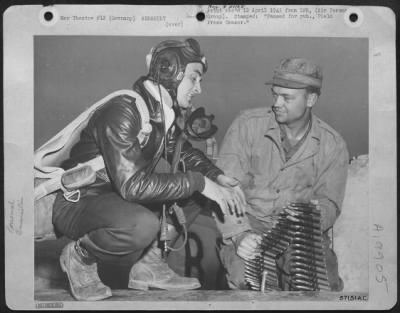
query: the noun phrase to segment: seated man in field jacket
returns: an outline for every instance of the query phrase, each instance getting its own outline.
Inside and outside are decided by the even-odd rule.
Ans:
[[[166,40],[153,48],[147,58],[149,70],[148,75],[137,80],[132,88],[142,97],[148,108],[152,130],[146,141],[140,145],[137,137],[141,126],[141,117],[135,103],[135,98],[124,96],[116,96],[96,111],[81,134],[80,139],[71,150],[70,157],[63,165],[64,169],[68,169],[102,154],[106,168],[98,173],[96,183],[80,190],[81,196],[78,202],[67,201],[60,192],[57,196],[53,212],[53,222],[58,232],[73,240],[64,248],[60,257],[61,267],[67,274],[73,296],[79,300],[99,300],[112,296],[111,289],[101,281],[97,271],[97,263],[132,266],[129,277],[129,288],[146,290],[150,287],[161,289],[195,289],[200,287],[197,279],[181,277],[171,270],[162,258],[157,243],[157,237],[160,230],[159,213],[163,203],[187,198],[197,191],[218,204],[224,214],[235,207],[239,211],[244,207],[244,197],[236,181],[228,177],[198,150],[193,148],[187,141],[183,143],[179,157],[187,171],[172,174],[153,172],[161,156],[171,162],[181,130],[176,123],[177,113],[191,109],[192,98],[201,92],[201,79],[207,68],[207,63],[196,40],[188,39],[184,41]]]
[[[328,234],[340,212],[344,196],[349,158],[345,142],[337,132],[311,112],[319,97],[322,84],[322,72],[320,67],[306,59],[283,59],[275,72],[272,81],[266,84],[272,85],[273,108],[261,108],[246,110],[237,117],[228,130],[223,142],[217,164],[226,174],[240,181],[248,203],[247,213],[243,219],[226,218],[224,223],[218,223],[224,238],[220,253],[222,262],[226,270],[226,276],[231,289],[247,289],[244,273],[244,260],[249,260],[255,257],[262,235],[274,226],[281,211],[294,215],[296,211],[287,204],[293,202],[315,202],[320,211],[329,284],[332,290],[341,290],[343,285],[338,273],[337,259],[330,245]],[[290,250],[278,260],[277,267],[280,271],[280,287],[284,290],[290,290],[288,279],[290,256]]]

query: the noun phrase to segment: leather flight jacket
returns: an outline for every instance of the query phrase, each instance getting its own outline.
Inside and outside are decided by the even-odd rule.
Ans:
[[[142,77],[134,84],[133,89],[142,96],[148,108],[152,130],[146,143],[141,146],[137,138],[141,125],[140,114],[136,107],[134,98],[126,96],[116,96],[94,112],[87,125],[81,132],[79,141],[72,147],[69,159],[64,162],[62,167],[66,170],[102,154],[106,168],[98,172],[96,181],[91,185],[81,189],[81,197],[114,191],[127,201],[147,203],[152,202],[175,200],[191,196],[194,191],[202,191],[204,187],[204,175],[213,180],[223,172],[210,161],[200,150],[196,149],[187,141],[183,144],[180,156],[186,171],[173,174],[165,173],[155,173],[154,169],[161,157],[166,157],[167,161],[171,164],[177,140],[182,130],[174,123],[165,134],[161,103],[155,99],[142,83],[148,78]]]

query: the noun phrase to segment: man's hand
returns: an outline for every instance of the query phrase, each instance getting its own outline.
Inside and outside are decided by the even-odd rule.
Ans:
[[[204,189],[201,193],[208,198],[214,201],[218,204],[224,215],[231,214],[244,214],[245,210],[245,205],[243,192],[241,192],[239,185],[239,190],[234,187],[225,187],[216,183],[205,177],[205,185]]]
[[[237,179],[221,174],[217,176],[217,181],[221,186],[228,187],[234,187],[240,184],[240,183]]]
[[[283,210],[288,214],[287,218],[292,221],[297,222],[301,221],[297,218],[295,217],[298,216],[300,214],[290,202],[289,201],[285,209]],[[309,202],[315,205],[317,210],[320,210],[318,200],[312,200]]]
[[[240,182],[236,179],[222,174],[217,176],[217,180],[218,184],[225,187],[233,189],[233,191],[236,195],[235,196],[238,202],[236,206],[235,205],[236,212],[236,215],[241,216],[243,216],[246,211],[246,207],[247,205],[245,196],[240,186]],[[234,211],[229,212],[233,215],[235,211]]]
[[[294,206],[291,205],[291,203],[288,203],[286,207],[284,208],[284,212],[288,214],[287,217],[287,219],[293,221],[293,222],[297,222],[301,221],[295,217],[299,215],[299,214],[296,210]]]
[[[241,240],[237,245],[238,246],[237,251],[238,256],[244,259],[245,260],[250,260],[254,258],[259,254],[259,250],[258,248],[261,243],[262,239],[262,236],[254,233],[247,233]]]

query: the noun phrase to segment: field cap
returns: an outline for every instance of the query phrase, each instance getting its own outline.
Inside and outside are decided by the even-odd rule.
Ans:
[[[300,89],[312,86],[312,87],[321,88],[322,86],[322,71],[321,67],[315,64],[308,60],[300,58],[290,58],[281,60],[279,65],[274,71],[273,80],[265,83],[267,85],[274,85],[286,88]]]

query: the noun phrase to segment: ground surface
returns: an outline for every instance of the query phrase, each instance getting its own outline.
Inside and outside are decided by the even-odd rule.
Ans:
[[[264,293],[253,291],[231,291],[205,290],[183,291],[169,291],[153,290],[149,291],[127,290],[113,290],[113,297],[102,301],[251,301],[253,300],[258,301],[289,300],[294,301],[298,300],[319,301],[324,301],[331,300],[335,301],[339,300],[341,293],[329,292],[275,292]],[[42,301],[74,301],[69,291],[64,289],[44,289],[35,292],[35,300]],[[351,295],[358,296],[366,296],[366,293],[352,293]],[[351,294],[345,293],[348,296]]]

